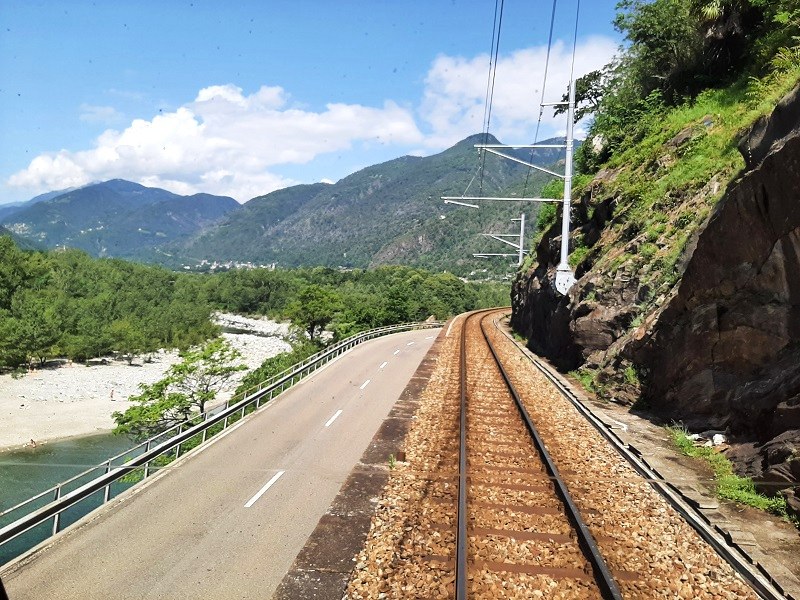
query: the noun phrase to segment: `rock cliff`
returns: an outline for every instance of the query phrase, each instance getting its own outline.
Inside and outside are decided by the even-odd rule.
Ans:
[[[712,202],[721,185],[714,179],[681,197],[671,199],[668,228],[675,232],[682,219],[685,225],[697,219],[676,251],[672,245],[672,263],[661,255],[659,238],[626,226],[616,197],[603,197],[604,183],[616,177],[615,172],[601,171],[577,204],[571,240],[590,249],[576,270],[579,281],[564,298],[553,289],[554,266],[558,258],[557,227],[546,232],[537,248],[537,265],[519,274],[512,291],[513,326],[528,337],[531,349],[548,357],[562,370],[587,369],[605,397],[621,402],[634,403],[665,421],[680,421],[693,430],[726,429],[735,445],[729,454],[743,474],[751,475],[769,493],[791,488],[800,481],[800,195],[800,86],[782,100],[770,116],[760,119],[738,145],[747,166],[729,182],[718,202]],[[665,161],[679,152],[702,124],[693,124],[666,144]],[[604,260],[595,260],[604,245]]]

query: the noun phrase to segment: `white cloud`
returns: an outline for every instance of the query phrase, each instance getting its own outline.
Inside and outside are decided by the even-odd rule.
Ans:
[[[472,58],[438,56],[426,76],[426,90],[419,113],[430,129],[430,134],[426,136],[426,145],[435,148],[448,147],[470,134],[482,132],[484,125],[484,108],[489,67],[489,55],[482,55]],[[519,50],[499,58],[496,70],[490,127],[490,132],[505,142],[531,142],[539,115],[539,106],[547,52],[544,46],[532,48]],[[589,37],[578,44],[575,57],[575,78],[609,63],[617,49],[617,43],[606,37]],[[559,101],[567,89],[572,56],[571,46],[558,41],[552,48],[546,88],[545,102]],[[540,139],[555,135],[557,130],[565,127],[565,116],[553,117],[552,106],[544,110]]]
[[[200,192],[228,195],[242,201],[298,182],[281,175],[281,166],[307,164],[324,154],[361,153],[346,163],[371,164],[369,150],[383,145],[382,156],[390,152],[421,155],[446,148],[467,136],[481,131],[489,58],[485,55],[469,58],[440,55],[433,61],[425,80],[425,90],[415,112],[426,130],[423,134],[412,110],[390,100],[379,106],[332,103],[316,111],[294,102],[284,88],[267,85],[248,95],[235,85],[215,85],[200,89],[193,101],[162,111],[151,119],[136,119],[123,129],[108,129],[99,136],[91,149],[42,153],[26,167],[9,177],[6,184],[33,195],[48,190],[67,188],[105,179],[123,178],[185,194]],[[539,106],[546,48],[537,47],[513,52],[499,58],[490,131],[505,142],[532,142]],[[615,41],[600,36],[582,40],[576,53],[576,77],[609,62],[617,48]],[[566,89],[572,48],[557,42],[552,49],[546,101],[558,101]],[[99,122],[122,116],[111,106],[81,105],[81,120]],[[554,135],[565,127],[565,117],[552,118],[552,109],[545,109],[540,140]],[[121,97],[131,93],[112,90]]]
[[[79,119],[84,122],[97,123],[108,125],[114,124],[120,122],[125,116],[113,107],[109,106],[100,106],[85,104],[81,104]]]
[[[175,110],[158,115],[149,120],[137,119],[122,131],[109,129],[97,138],[93,149],[75,152],[63,151],[38,155],[27,168],[9,177],[8,185],[27,189],[33,193],[83,184],[96,180],[123,178],[183,193],[203,192],[230,195],[241,201],[295,183],[269,170],[279,165],[308,163],[320,154],[346,150],[357,144],[419,144],[423,140],[410,111],[390,101],[378,108],[351,104],[330,104],[317,113],[288,106],[288,96],[282,88],[263,86],[253,94],[244,95],[241,89],[232,85],[216,85],[200,90],[194,101]]]

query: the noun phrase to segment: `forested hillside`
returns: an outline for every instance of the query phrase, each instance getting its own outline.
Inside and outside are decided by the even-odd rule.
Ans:
[[[180,196],[159,188],[152,188],[122,180],[112,180],[62,192],[53,192],[39,196],[20,206],[11,207],[0,214],[0,222],[17,235],[44,248],[69,247],[83,250],[95,256],[122,258],[141,258],[148,255],[147,250],[187,237],[219,221],[229,212],[240,206],[233,198],[202,194]]]
[[[296,270],[236,270],[214,275],[176,273],[160,267],[145,266],[116,259],[95,259],[78,250],[39,252],[20,250],[9,236],[0,236],[0,367],[14,368],[29,363],[41,364],[56,356],[79,360],[116,353],[131,355],[145,354],[161,348],[188,348],[218,334],[218,328],[211,322],[211,314],[217,310],[290,319],[299,329],[317,337],[323,328],[333,333],[335,339],[371,327],[435,317],[442,318],[481,306],[491,306],[505,302],[506,290],[499,284],[467,284],[450,274],[436,274],[406,267],[385,267],[374,270],[341,272],[323,268]]]
[[[444,269],[462,275],[487,267],[495,273],[507,273],[512,260],[478,261],[471,256],[476,252],[499,252],[507,250],[503,245],[480,237],[480,233],[513,233],[516,226],[510,220],[526,210],[529,220],[535,216],[535,205],[484,202],[479,210],[443,205],[440,195],[460,196],[468,189],[468,195],[537,195],[546,178],[514,162],[492,156],[487,157],[482,169],[474,144],[481,142],[498,143],[495,138],[475,134],[437,155],[426,157],[407,156],[366,168],[333,184],[295,186],[252,199],[218,226],[205,232],[184,247],[172,246],[167,251],[174,257],[157,259],[172,266],[195,265],[199,261],[245,261],[289,267],[322,265],[333,267],[363,268],[385,264],[402,264],[438,270]],[[532,156],[537,164],[551,165],[559,159],[559,151],[536,150]],[[520,151],[526,161],[531,159],[530,151]]]
[[[656,0],[652,2],[622,1],[616,24],[629,43],[619,60],[579,81],[577,89],[585,106],[596,105],[588,140],[577,154],[578,167],[570,262],[579,280],[564,297],[552,287],[561,233],[553,212],[540,221],[536,249],[513,286],[514,326],[528,337],[529,345],[581,379],[585,386],[603,398],[631,404],[664,420],[681,422],[692,430],[726,430],[735,443],[730,455],[741,471],[763,482],[770,495],[784,487],[791,504],[791,483],[800,480],[800,423],[797,419],[800,342],[800,297],[797,293],[800,214],[796,192],[800,182],[800,97],[795,89],[800,79],[800,2],[796,0]]]

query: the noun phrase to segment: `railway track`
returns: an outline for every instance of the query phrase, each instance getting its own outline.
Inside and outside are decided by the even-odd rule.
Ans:
[[[455,598],[465,600],[472,590],[493,589],[512,572],[524,587],[547,594],[573,592],[576,596],[620,599],[621,593],[558,469],[501,363],[485,328],[494,313],[478,313],[467,318],[461,337],[460,375],[460,455]],[[478,368],[467,369],[468,363]]]
[[[453,599],[550,598],[674,598],[718,600],[755,599],[759,596],[643,477],[601,435],[497,327],[500,311],[485,311],[460,318],[445,342],[437,369],[423,395],[415,422],[405,442],[407,462],[397,465],[372,524],[366,549],[359,555],[347,598],[380,598],[407,597]]]

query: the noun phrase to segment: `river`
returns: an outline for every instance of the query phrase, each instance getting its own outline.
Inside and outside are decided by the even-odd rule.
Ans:
[[[134,445],[128,437],[102,434],[75,438],[41,444],[36,447],[0,452],[0,513],[21,502],[96,465]],[[52,520],[0,547],[0,566],[41,541],[52,526]],[[62,521],[61,529],[101,503],[99,497],[83,506],[66,511]],[[4,526],[25,513],[14,513],[0,518],[0,527]],[[49,495],[37,504],[37,507],[54,498]],[[126,484],[115,484],[115,494],[119,492]],[[87,482],[83,479],[78,484]],[[93,476],[100,474],[96,471]]]

